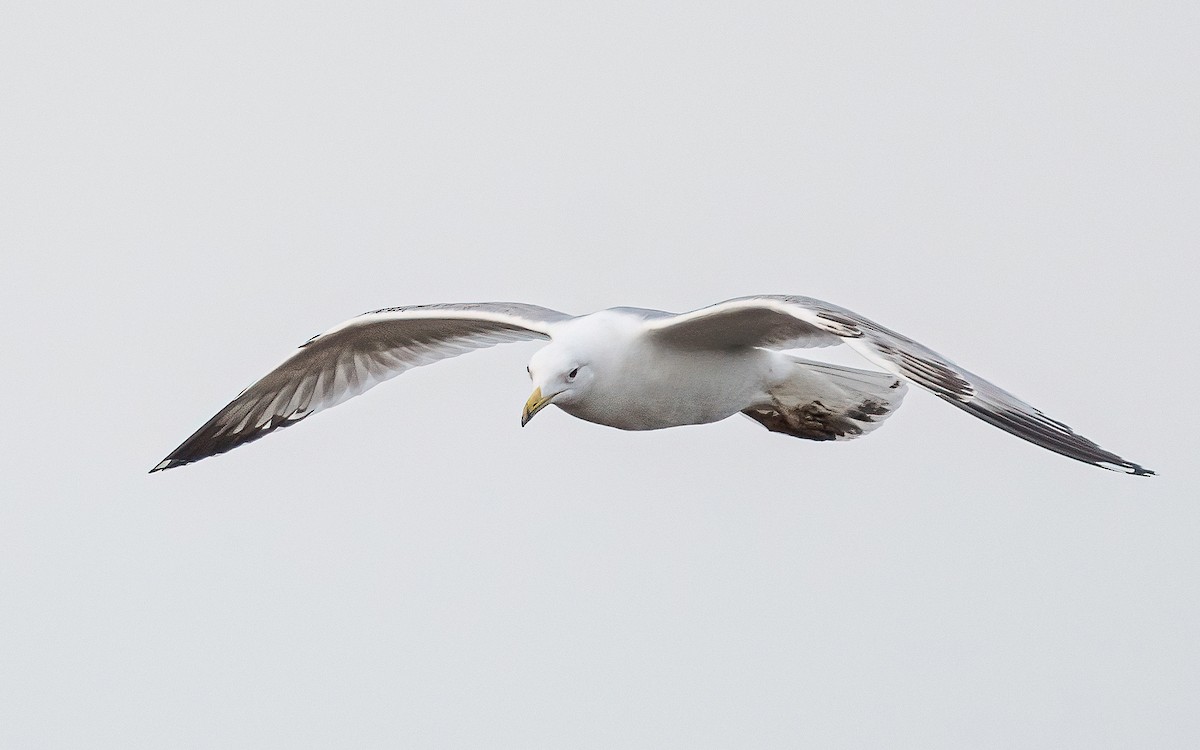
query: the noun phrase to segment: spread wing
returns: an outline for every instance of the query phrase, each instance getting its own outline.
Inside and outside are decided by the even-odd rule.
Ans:
[[[414,367],[457,356],[471,350],[509,342],[550,338],[554,326],[572,316],[533,305],[506,303],[470,303],[388,308],[358,316],[310,339],[281,364],[251,385],[150,471],[158,471],[191,463],[229,450],[296,423],[314,413],[332,407]]]
[[[734,348],[746,346],[788,348],[846,343],[872,362],[928,390],[948,402],[1008,432],[1056,453],[1107,469],[1139,475],[1154,474],[1151,470],[1120,458],[1004,390],[915,341],[844,308],[802,296],[767,295],[734,299],[688,313],[647,321],[648,334],[663,343],[684,348]]]

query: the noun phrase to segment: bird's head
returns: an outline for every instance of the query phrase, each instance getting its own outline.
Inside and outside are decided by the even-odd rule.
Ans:
[[[552,403],[561,406],[579,401],[592,383],[595,373],[587,361],[568,348],[552,344],[540,350],[531,358],[527,370],[535,388],[522,410],[521,425],[525,425],[541,410]]]

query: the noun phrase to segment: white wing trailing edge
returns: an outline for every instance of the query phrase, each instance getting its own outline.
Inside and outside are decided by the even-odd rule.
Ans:
[[[809,297],[783,295],[766,295],[733,299],[684,314],[650,320],[646,325],[648,334],[665,344],[686,348],[733,348],[749,346],[784,349],[845,343],[871,362],[928,390],[944,400],[993,425],[1034,444],[1073,459],[1111,470],[1137,475],[1151,475],[1155,472],[1115,455],[1004,390],[915,341],[844,308]]]
[[[569,315],[542,307],[513,303],[466,303],[387,308],[360,315],[310,339],[280,365],[251,385],[150,471],[154,472],[176,467],[231,450],[343,402],[412,368],[502,343],[550,338],[554,325],[570,319]]]

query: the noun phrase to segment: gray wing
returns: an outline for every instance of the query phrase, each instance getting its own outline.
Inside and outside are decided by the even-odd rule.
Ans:
[[[242,392],[150,472],[177,467],[227,451],[295,423],[319,411],[337,405],[409,369],[500,343],[549,338],[555,325],[571,318],[566,314],[533,305],[506,303],[467,303],[388,308],[357,316],[309,340],[284,362]]]
[[[741,346],[788,348],[846,343],[870,361],[929,390],[942,399],[1010,433],[1056,453],[1103,468],[1139,475],[1154,474],[1151,470],[1118,457],[1011,394],[917,342],[846,309],[815,299],[801,296],[767,295],[734,299],[688,313],[647,322],[648,334],[667,344],[687,348],[735,348]]]

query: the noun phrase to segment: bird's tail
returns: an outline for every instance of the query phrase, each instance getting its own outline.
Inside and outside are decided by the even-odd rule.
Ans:
[[[773,431],[810,440],[844,440],[856,438],[874,430],[899,407],[907,391],[907,384],[895,375],[811,361],[785,354],[795,363],[792,374],[769,392],[771,403],[756,406],[741,412]]]

